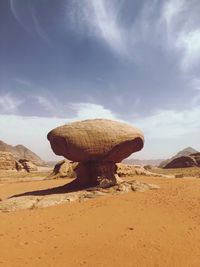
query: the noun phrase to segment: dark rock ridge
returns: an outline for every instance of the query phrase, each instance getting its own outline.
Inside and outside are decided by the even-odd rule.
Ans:
[[[161,168],[166,168],[164,167],[173,160],[180,157],[185,156],[191,156],[189,155],[194,154],[200,152],[191,147],[188,147],[180,151],[175,155],[172,157],[161,162],[159,166]]]
[[[7,144],[4,142],[0,140],[0,151],[3,152],[10,152],[14,157],[16,161],[19,161],[21,159],[25,159],[32,162],[33,163],[38,166],[46,166],[45,160],[44,162],[37,154],[36,154],[26,147],[22,145],[18,145],[14,146]]]
[[[200,153],[195,153],[188,156],[183,156],[173,159],[164,166],[165,169],[176,168],[180,168],[195,167],[200,167]]]

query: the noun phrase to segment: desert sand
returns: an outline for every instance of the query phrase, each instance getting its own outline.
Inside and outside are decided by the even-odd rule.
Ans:
[[[161,189],[142,192],[131,192],[121,195],[105,196],[83,202],[74,202],[46,208],[26,210],[6,213],[0,213],[0,266],[7,267],[38,266],[47,266],[51,267],[60,266],[86,266],[90,267],[107,266],[124,266],[128,267],[139,266],[185,266],[196,267],[200,266],[200,179],[195,178],[167,179],[153,177],[137,176],[137,180],[159,185]],[[13,195],[29,191],[50,188],[65,184],[71,180],[63,179],[54,180],[4,183],[0,183],[0,198],[4,199]]]

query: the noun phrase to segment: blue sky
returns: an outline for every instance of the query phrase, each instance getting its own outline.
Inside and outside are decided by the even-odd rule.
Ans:
[[[23,143],[45,159],[55,159],[46,139],[47,132],[57,126],[71,121],[92,118],[107,118],[124,121],[138,127],[144,132],[146,141],[144,150],[136,154],[136,158],[165,158],[170,156],[186,146],[191,146],[200,150],[199,138],[200,127],[200,2],[196,0],[159,0],[109,0],[61,0],[57,1],[45,0],[0,0],[0,122],[1,126],[0,139],[12,144]]]

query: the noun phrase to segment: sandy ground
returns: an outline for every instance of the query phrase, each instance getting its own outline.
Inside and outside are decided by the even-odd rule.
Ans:
[[[200,179],[172,179],[137,177],[138,180],[160,185],[161,189],[139,193],[129,193],[121,195],[101,197],[83,202],[76,202],[43,209],[25,210],[8,213],[0,213],[0,266],[7,267],[39,266],[46,267],[84,266],[97,267],[102,266],[129,267],[157,266],[200,267]],[[0,184],[0,198],[4,198],[14,194],[34,190],[48,188],[64,184],[67,180],[58,180],[50,181],[41,181]]]

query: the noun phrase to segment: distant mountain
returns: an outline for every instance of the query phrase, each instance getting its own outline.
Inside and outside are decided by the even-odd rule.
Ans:
[[[163,163],[163,159],[147,160],[131,159],[126,159],[122,161],[124,162],[123,163],[136,165],[140,165],[145,166],[145,165],[158,166],[162,161]]]
[[[22,145],[18,145],[14,146],[7,144],[4,142],[0,140],[0,151],[4,152],[8,152],[12,153],[16,160],[22,159],[26,159],[29,160],[38,166],[44,166],[46,165],[45,161],[44,161],[36,154],[30,150],[26,147]]]
[[[191,155],[192,154],[194,154],[200,152],[191,147],[188,147],[180,151],[175,155],[169,159],[165,160],[160,163],[159,167],[163,167],[162,168],[166,166],[168,163],[177,158],[178,158]]]

